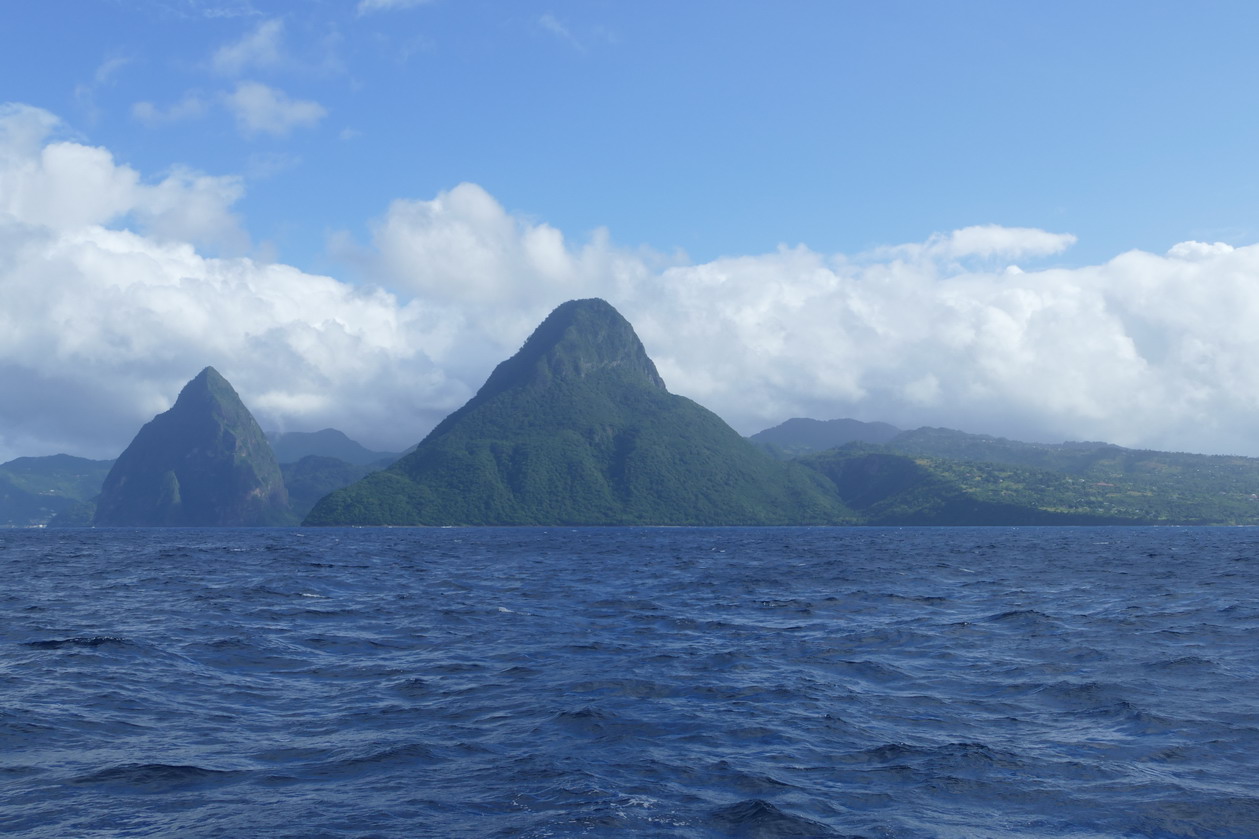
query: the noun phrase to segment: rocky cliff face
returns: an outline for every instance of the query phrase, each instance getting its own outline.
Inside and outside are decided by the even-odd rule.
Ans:
[[[573,300],[558,307],[535,331],[517,354],[499,365],[473,399],[438,425],[412,452],[390,467],[321,500],[307,517],[308,524],[479,525],[512,524],[753,524],[838,523],[850,516],[828,483],[794,465],[776,462],[747,442],[715,415],[691,401],[669,393],[630,324],[605,300]]]
[[[183,388],[174,406],[144,425],[105,478],[93,523],[99,526],[257,526],[291,523],[287,494],[276,459],[260,428],[229,383],[213,367],[207,367]]]

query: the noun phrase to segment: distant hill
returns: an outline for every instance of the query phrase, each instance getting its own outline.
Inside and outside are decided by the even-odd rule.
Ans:
[[[314,432],[271,432],[266,435],[280,465],[295,463],[308,456],[334,458],[353,464],[363,466],[376,464],[382,467],[401,457],[401,453],[371,451],[338,430],[329,428]]]
[[[280,466],[289,497],[290,507],[297,520],[304,518],[319,500],[330,493],[359,481],[379,467],[352,463],[333,457],[308,455],[293,463],[284,463]]]
[[[0,527],[23,527],[45,525],[56,516],[87,502],[96,495],[113,462],[105,460],[93,460],[62,454],[48,456],[19,458],[0,465]]]
[[[578,300],[560,305],[533,333],[518,353],[498,366],[472,400],[444,420],[413,451],[393,465],[319,501],[305,521],[306,525],[717,524],[837,523],[854,520],[825,480],[798,465],[777,462],[747,442],[715,415],[687,399],[669,393],[629,323],[603,300]]]
[[[871,524],[1259,524],[1259,459],[1136,450],[1098,442],[1029,443],[939,428],[923,428],[902,433],[880,446],[855,444],[799,458],[797,462],[815,469],[833,480],[841,497]]]
[[[900,434],[901,430],[889,424],[880,422],[864,422],[851,419],[836,419],[823,421],[805,418],[793,418],[773,427],[751,435],[750,440],[776,456],[785,457],[794,457],[827,450],[855,442],[881,444],[889,441]]]
[[[293,519],[278,463],[260,428],[229,383],[213,367],[207,367],[183,388],[172,408],[146,424],[112,467],[103,484],[93,523],[108,526],[253,526],[292,523]]]

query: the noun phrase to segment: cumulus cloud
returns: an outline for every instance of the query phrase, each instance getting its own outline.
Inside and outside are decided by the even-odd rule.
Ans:
[[[753,431],[791,416],[842,417],[889,421],[905,427],[932,424],[1035,440],[1098,439],[1134,446],[1259,454],[1252,418],[1259,409],[1259,373],[1248,361],[1259,349],[1259,336],[1246,326],[1259,316],[1259,246],[1183,258],[1183,246],[1164,256],[1132,251],[1100,266],[1021,272],[948,270],[935,263],[857,262],[827,257],[801,248],[665,271],[651,300],[637,299],[645,339],[656,345],[662,373],[677,389],[709,405],[743,430]]]
[[[0,106],[0,220],[61,230],[129,221],[153,236],[234,250],[243,248],[248,240],[231,208],[243,193],[240,179],[232,176],[211,176],[178,167],[159,180],[145,182],[133,168],[117,164],[108,150],[71,141],[51,139],[61,125],[55,116],[30,106]]]
[[[569,297],[604,295],[632,320],[673,390],[699,400],[747,434],[794,416],[885,420],[907,427],[930,424],[1040,440],[1102,439],[1127,445],[1259,454],[1251,419],[1259,408],[1259,368],[1250,369],[1259,341],[1250,326],[1259,314],[1259,249],[1184,242],[1163,255],[1131,252],[1102,265],[1038,270],[1005,265],[1007,259],[1034,260],[1063,252],[1076,237],[1037,229],[975,226],[853,256],[821,254],[803,246],[697,264],[664,264],[658,256],[617,248],[602,230],[586,242],[572,243],[558,229],[508,212],[481,187],[465,183],[431,200],[399,200],[374,224],[370,245],[355,252],[366,271],[402,293],[460,308],[493,325],[509,352],[550,307]]]
[[[293,99],[282,91],[254,81],[243,81],[238,84],[233,92],[224,95],[223,101],[235,118],[240,133],[247,137],[265,134],[277,137],[287,136],[294,128],[313,127],[327,114],[327,110],[316,101]]]
[[[512,217],[488,192],[474,184],[464,183],[430,200],[395,200],[373,229],[374,270],[395,286],[421,296],[449,299],[467,303],[491,300],[520,301],[541,296],[552,289],[561,295],[575,285],[578,259],[569,250],[560,231],[545,224],[534,224]]]
[[[196,236],[222,235],[241,181],[178,169],[148,179],[113,160],[108,151],[59,137],[57,119],[35,108],[0,107],[0,390],[0,458],[59,451],[107,457],[118,453],[144,421],[169,405],[183,383],[208,363],[225,373],[266,428],[300,430],[338,427],[373,447],[403,449],[468,398],[553,306],[572,297],[603,296],[630,318],[673,392],[695,398],[747,434],[794,416],[883,420],[905,427],[937,425],[1028,439],[1095,439],[1133,446],[1259,455],[1259,365],[1259,247],[1185,242],[1162,254],[1130,251],[1097,266],[1036,268],[1036,259],[1060,253],[1074,237],[1030,228],[970,227],[864,254],[826,254],[801,246],[695,264],[617,245],[606,230],[579,239],[508,209],[477,184],[462,184],[431,198],[401,198],[382,210],[364,242],[340,233],[335,250],[364,280],[360,285],[242,258],[211,258],[195,245]]]
[[[169,405],[183,383],[209,363],[232,380],[264,427],[312,429],[333,425],[355,435],[401,447],[415,441],[434,417],[433,400],[445,407],[468,396],[466,389],[447,378],[434,361],[453,340],[448,331],[460,321],[418,302],[402,304],[386,292],[357,289],[327,277],[309,275],[283,265],[262,265],[247,259],[206,259],[185,244],[159,243],[137,234],[94,227],[58,232],[5,229],[0,235],[21,244],[0,266],[0,281],[7,303],[0,315],[0,378],[7,396],[0,410],[0,449],[38,438],[95,456],[115,456],[143,422]],[[397,431],[382,433],[381,419],[394,415]]]
[[[240,194],[239,181],[179,169],[150,185],[101,149],[49,138],[57,119],[35,108],[0,108],[0,297],[0,391],[0,458],[63,451],[97,457],[115,457],[143,422],[170,405],[182,384],[210,363],[233,382],[266,428],[311,430],[332,425],[378,445],[406,447],[471,393],[466,386],[443,372],[446,355],[462,350],[462,313],[416,300],[400,301],[395,295],[244,258],[208,258],[185,235],[223,223],[225,207]]]

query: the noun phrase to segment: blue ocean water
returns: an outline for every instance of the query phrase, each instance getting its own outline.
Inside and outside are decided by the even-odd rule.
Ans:
[[[0,834],[21,837],[904,837],[1257,837],[1259,823],[1259,529],[1023,528],[503,529],[0,531]]]

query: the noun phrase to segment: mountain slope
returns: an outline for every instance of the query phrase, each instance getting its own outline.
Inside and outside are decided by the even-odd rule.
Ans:
[[[22,457],[0,465],[0,526],[29,526],[46,524],[56,516],[78,507],[98,494],[102,483],[112,465],[112,461],[98,461],[62,454],[37,457]]]
[[[836,419],[824,421],[806,418],[792,418],[776,426],[751,435],[749,439],[776,456],[797,457],[834,448],[855,442],[879,444],[888,442],[899,434],[901,430],[889,424],[880,422],[865,422],[849,419]]]
[[[1081,479],[1042,470],[979,462],[908,456],[873,447],[853,445],[802,458],[799,462],[830,478],[843,501],[859,513],[865,524],[890,526],[1103,525],[1149,523],[1139,500],[1127,496],[1116,501]]]
[[[365,466],[396,460],[400,455],[396,453],[371,451],[338,430],[329,428],[314,432],[274,432],[266,435],[280,464],[293,464],[308,456],[337,459],[354,465]]]
[[[754,447],[713,414],[690,400],[669,393],[629,323],[603,300],[578,300],[562,304],[536,329],[518,353],[497,366],[474,398],[438,425],[414,451],[390,467],[321,500],[306,519],[306,524],[481,525],[524,524],[768,524],[845,522],[853,519],[821,477],[794,465],[778,463]]]
[[[183,388],[174,406],[145,425],[109,471],[98,500],[94,524],[107,526],[255,526],[291,523],[287,494],[276,459],[260,428],[229,383],[209,366]]]

